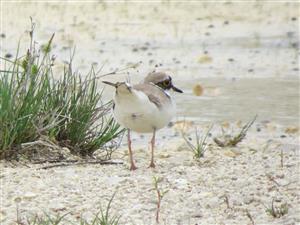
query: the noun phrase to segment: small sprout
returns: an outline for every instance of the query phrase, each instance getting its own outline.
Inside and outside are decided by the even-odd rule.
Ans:
[[[34,218],[31,219],[27,218],[27,222],[27,224],[32,225],[36,225],[43,224],[48,225],[48,224],[58,225],[63,223],[65,218],[69,213],[66,213],[62,215],[54,215],[46,214],[46,212],[44,216],[41,216],[35,215]],[[26,224],[26,223],[22,222],[23,221],[18,221],[18,225],[21,225]]]
[[[266,211],[269,214],[275,218],[279,218],[287,214],[288,212],[288,207],[287,203],[284,203],[279,206],[278,207],[274,206],[274,198],[272,201],[271,207],[267,208]]]
[[[208,137],[211,130],[213,126],[214,125],[211,125],[206,132],[201,138],[197,128],[195,130],[196,144],[193,144],[187,137],[183,135],[183,137],[185,141],[189,147],[193,152],[194,154],[194,158],[198,159],[205,156],[204,155],[204,154],[207,149],[208,145],[206,142],[207,137]]]
[[[256,119],[257,118],[257,114],[252,120],[243,126],[240,132],[236,135],[235,136],[231,135],[227,135],[223,134],[225,133],[223,129],[222,128],[223,133],[222,140],[221,140],[218,138],[213,138],[214,142],[220,147],[233,147],[235,146],[245,138],[248,130],[252,125]]]
[[[98,220],[93,220],[97,222],[96,224],[111,225],[115,225],[119,224],[119,221],[121,216],[117,216],[115,215],[111,216],[109,212],[110,212],[112,202],[117,192],[116,190],[110,199],[107,206],[105,211],[104,212],[101,206],[100,211],[100,218],[99,216],[99,212],[96,216],[96,219]]]
[[[158,185],[162,180],[163,179],[154,176],[153,178],[154,182],[154,190],[156,191],[158,200],[157,201],[156,218],[156,223],[159,223],[159,218],[160,208],[161,202],[164,196],[169,190],[163,190],[159,189]]]

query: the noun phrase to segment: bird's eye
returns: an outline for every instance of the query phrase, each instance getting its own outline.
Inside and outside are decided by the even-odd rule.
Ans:
[[[168,86],[170,82],[169,80],[166,80],[163,82],[164,86]]]

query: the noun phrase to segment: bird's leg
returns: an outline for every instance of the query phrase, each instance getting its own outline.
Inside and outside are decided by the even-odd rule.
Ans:
[[[129,153],[130,161],[131,167],[130,165],[130,170],[136,170],[137,168],[134,163],[133,158],[133,156],[131,146],[130,130],[129,128],[128,130],[128,137],[127,135],[128,139],[128,145]]]
[[[154,159],[154,154],[155,140],[155,135],[156,131],[154,128],[153,133],[153,135],[151,141],[151,161],[149,167],[154,168],[155,168]]]

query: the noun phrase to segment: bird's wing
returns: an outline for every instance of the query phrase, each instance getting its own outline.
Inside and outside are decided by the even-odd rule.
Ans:
[[[171,103],[171,99],[170,97],[164,90],[157,86],[153,84],[137,84],[133,86],[134,89],[138,91],[141,91],[146,94],[150,101],[156,105],[160,110],[164,104],[168,104]]]

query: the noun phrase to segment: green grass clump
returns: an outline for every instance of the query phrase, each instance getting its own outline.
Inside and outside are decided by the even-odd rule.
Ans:
[[[110,214],[111,205],[116,193],[117,192],[115,192],[110,199],[105,210],[101,207],[99,213],[97,213],[95,217],[89,222],[85,220],[81,219],[80,224],[81,225],[118,225],[120,220],[121,216],[113,215]]]
[[[184,134],[183,137],[184,139],[190,149],[194,153],[194,157],[195,159],[199,159],[205,156],[204,155],[204,154],[208,147],[208,143],[206,143],[206,140],[212,128],[212,124],[205,133],[201,137],[197,128],[195,130],[195,143],[192,143]]]
[[[112,106],[112,102],[102,103],[102,92],[98,92],[95,72],[92,68],[88,75],[83,78],[80,74],[73,72],[72,65],[72,57],[66,66],[60,79],[56,80],[53,75],[52,68],[55,63],[55,58],[50,53],[52,41],[54,36],[50,38],[49,42],[38,50],[33,39],[33,27],[30,33],[31,41],[30,46],[25,56],[18,58],[19,50],[17,53],[17,57],[11,61],[1,58],[4,69],[0,71],[0,159],[16,156],[20,153],[22,144],[36,141],[43,137],[60,146],[68,147],[74,153],[83,156],[91,156],[94,152],[121,135],[123,131],[109,114],[110,110]]]
[[[58,215],[54,216],[46,214],[43,216],[37,216],[37,215],[31,219],[29,219],[25,222],[19,220],[17,221],[17,225],[51,225],[55,225],[62,224],[64,221],[64,217],[68,214],[61,215],[63,216]]]

